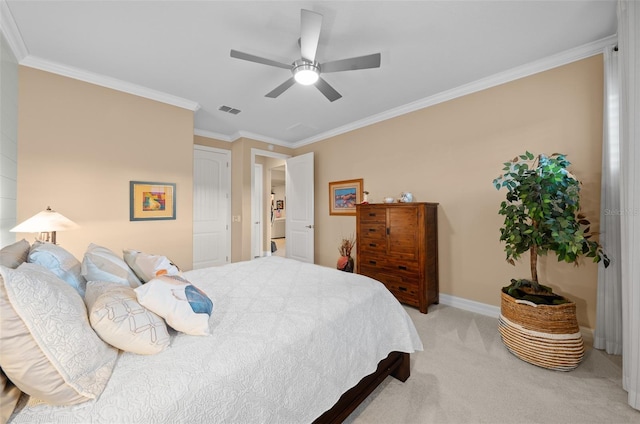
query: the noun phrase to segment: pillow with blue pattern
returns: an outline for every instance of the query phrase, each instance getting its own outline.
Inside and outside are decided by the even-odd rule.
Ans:
[[[143,306],[164,318],[169,326],[178,331],[193,335],[210,335],[209,319],[213,310],[213,303],[206,294],[181,276],[175,275],[162,275],[151,280],[145,284],[135,289],[138,302]]]

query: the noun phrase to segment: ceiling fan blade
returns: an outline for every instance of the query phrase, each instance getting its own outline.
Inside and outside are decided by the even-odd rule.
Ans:
[[[302,9],[301,12],[301,38],[300,42],[302,58],[311,62],[315,61],[316,54],[321,30],[322,20],[323,19],[322,15],[308,10]]]
[[[232,49],[230,52],[231,57],[248,61],[262,64],[281,68],[290,70],[293,67],[290,65],[268,59],[246,53],[238,51]]]
[[[319,78],[315,85],[322,93],[328,100],[332,102],[342,97],[337,91],[322,78]]]
[[[295,79],[294,80],[293,76],[264,96],[266,97],[273,98],[276,98],[293,85],[295,84]]]
[[[351,58],[328,62],[321,64],[321,72],[324,73],[336,72],[354,70],[374,68],[380,67],[381,55],[379,53],[369,55]]]

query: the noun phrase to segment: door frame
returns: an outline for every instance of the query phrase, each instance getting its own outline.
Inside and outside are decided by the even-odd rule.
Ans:
[[[255,175],[256,156],[264,156],[272,158],[283,159],[287,159],[292,157],[292,155],[284,154],[262,149],[255,148],[251,148],[251,183],[251,193],[250,195],[252,203],[255,196],[255,192],[254,187]],[[252,221],[250,238],[253,240],[254,234],[253,235],[254,228],[253,221]],[[263,210],[262,212],[264,217],[265,210]],[[263,201],[263,209],[264,209],[265,205]],[[251,205],[252,211],[253,209],[253,205]],[[253,257],[253,250],[251,254]]]
[[[252,255],[251,259],[253,259],[264,256],[263,252],[264,238],[263,240],[264,226],[264,203],[263,199],[264,185],[264,168],[262,164],[254,163],[253,167],[251,191],[251,222],[252,226],[251,237],[252,244],[251,247]],[[259,174],[258,176],[254,170],[259,169]],[[256,225],[257,227],[258,234],[255,234]]]

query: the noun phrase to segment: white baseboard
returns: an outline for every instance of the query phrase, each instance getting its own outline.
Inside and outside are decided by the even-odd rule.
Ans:
[[[498,318],[500,315],[500,307],[486,304],[458,297],[440,293],[439,298],[441,304],[476,313],[494,318]],[[594,338],[594,330],[587,327],[580,326],[580,331],[582,335],[585,345],[592,346]]]
[[[440,303],[445,305],[454,307],[468,311],[495,318],[498,318],[500,314],[500,307],[494,306],[458,297],[440,293],[439,296]]]

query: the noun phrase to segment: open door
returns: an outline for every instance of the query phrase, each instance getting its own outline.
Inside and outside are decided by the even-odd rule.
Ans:
[[[311,152],[306,154],[286,159],[285,187],[287,207],[286,222],[286,238],[287,242],[286,257],[314,264],[314,154]]]

